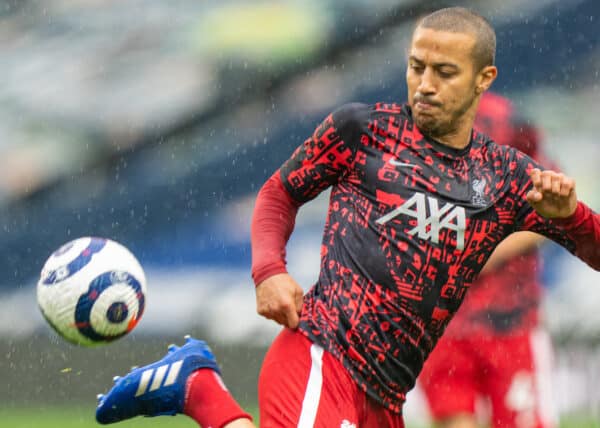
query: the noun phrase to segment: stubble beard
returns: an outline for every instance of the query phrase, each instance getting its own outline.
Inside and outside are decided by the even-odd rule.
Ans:
[[[431,138],[438,140],[455,133],[460,127],[465,113],[470,109],[474,102],[476,97],[472,95],[470,98],[465,100],[455,111],[451,113],[450,118],[446,120],[439,119],[429,116],[418,116],[414,115],[414,120],[421,133]]]

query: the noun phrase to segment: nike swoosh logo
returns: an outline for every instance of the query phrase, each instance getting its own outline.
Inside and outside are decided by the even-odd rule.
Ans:
[[[402,167],[416,167],[419,165],[408,163],[402,162],[394,158],[390,158],[388,162],[392,165]]]

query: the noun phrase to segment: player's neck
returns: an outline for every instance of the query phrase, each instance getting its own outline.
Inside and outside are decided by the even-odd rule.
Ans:
[[[462,149],[469,145],[471,139],[472,129],[471,127],[462,126],[452,132],[445,135],[441,136],[435,138],[438,142],[446,146],[450,147],[454,149]]]
[[[453,129],[444,135],[441,135],[435,138],[438,142],[451,148],[460,150],[468,146],[471,140],[476,108],[478,107],[476,102],[472,107],[456,120],[454,129]]]

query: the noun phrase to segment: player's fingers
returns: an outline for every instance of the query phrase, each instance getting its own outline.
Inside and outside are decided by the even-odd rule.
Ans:
[[[295,301],[296,311],[299,315],[301,313],[303,302],[303,293],[304,292],[300,291],[295,295]]]
[[[294,308],[290,307],[287,313],[286,314],[286,321],[285,325],[290,328],[293,329],[297,328],[299,323],[299,318],[297,310]]]
[[[278,304],[273,301],[269,300],[265,300],[260,302],[257,306],[257,310],[258,314],[266,318],[274,320],[279,322],[278,319],[283,319],[283,317],[278,316],[280,311],[278,308]]]
[[[274,314],[275,320],[282,325],[290,327],[291,318],[289,314],[295,314],[295,308],[290,304],[282,304]]]
[[[552,188],[553,172],[551,171],[543,171],[541,174],[541,189],[542,191],[547,193],[551,192]]]
[[[570,195],[570,193],[574,190],[575,186],[575,181],[572,179],[568,177],[564,177],[561,183],[560,196],[566,197]]]
[[[562,173],[557,173],[559,174],[555,174],[552,176],[551,187],[551,191],[553,195],[559,196],[561,191],[561,187],[563,182],[564,176]]]
[[[530,203],[534,203],[538,202],[542,200],[542,194],[534,188],[527,193],[526,198]]]
[[[289,326],[288,320],[286,316],[282,315],[275,318],[274,317],[274,321],[275,321],[279,324],[286,327],[290,327]]]
[[[270,311],[268,307],[264,306],[258,306],[257,308],[257,312],[259,315],[264,317],[268,319],[274,319],[274,314]]]
[[[533,186],[536,188],[540,188],[541,186],[541,170],[537,168],[535,168],[530,171],[530,177],[532,181]]]
[[[264,317],[270,320],[272,320],[284,326],[288,325],[287,324],[287,318],[285,314],[283,313],[271,310],[264,310],[263,312],[259,311],[259,314]]]
[[[286,305],[281,307],[280,311],[277,314],[278,322],[283,325],[286,326],[290,327],[291,322],[293,325],[293,314],[296,314],[295,308],[290,304],[291,305]]]
[[[290,323],[294,325],[294,321],[290,314],[296,314],[297,319],[297,315],[295,310],[295,306],[293,303],[286,301],[270,301],[265,304],[258,313],[266,318],[274,321],[284,326],[290,326]],[[296,326],[297,325],[298,321],[295,321]]]

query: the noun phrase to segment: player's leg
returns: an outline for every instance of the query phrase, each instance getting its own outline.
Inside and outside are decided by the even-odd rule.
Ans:
[[[233,421],[222,427],[225,428],[256,428],[256,425],[249,419],[245,418],[241,418]]]
[[[492,426],[496,428],[502,427],[507,428],[525,426],[535,428],[549,428],[557,426],[550,386],[551,376],[552,352],[549,338],[546,332],[535,330],[523,334],[508,336],[494,341],[489,350],[492,365],[487,382],[487,392],[490,397],[492,406]]]
[[[443,420],[436,422],[436,427],[441,428],[478,428],[479,426],[474,415],[472,414],[455,414]]]
[[[250,416],[242,409],[229,392],[218,373],[210,369],[201,369],[192,374],[188,380],[186,388],[186,399],[183,413],[195,420],[201,427],[228,428],[248,428],[255,427]]]
[[[164,415],[187,414],[202,426],[238,428],[253,427],[250,416],[243,411],[224,386],[219,374],[219,368],[211,351],[204,342],[186,336],[186,343],[181,347],[170,345],[166,356],[156,362],[140,368],[136,368],[123,377],[115,377],[115,384],[107,394],[99,396],[99,402],[96,412],[96,418],[99,423],[108,424],[131,418],[138,415],[155,416]]]
[[[475,404],[479,388],[477,357],[469,340],[442,337],[425,363],[423,370],[419,376],[418,380],[427,400],[431,416],[437,427],[444,428],[477,428],[475,413]]]
[[[272,344],[264,360],[259,379],[259,402],[261,427],[269,428],[308,427],[323,428],[340,427],[349,428],[359,426],[357,404],[357,398],[360,392],[344,367],[335,357],[310,341],[299,331],[284,329]]]

